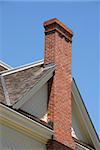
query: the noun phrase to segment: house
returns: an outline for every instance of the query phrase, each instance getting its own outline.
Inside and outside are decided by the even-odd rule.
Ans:
[[[90,118],[79,91],[74,79],[72,78],[71,71],[72,47],[72,40],[73,32],[65,25],[56,18],[44,22],[45,34],[45,48],[44,61],[40,61],[30,64],[16,68],[11,68],[7,65],[2,62],[0,64],[0,102],[1,100],[0,107],[0,149],[3,150],[66,150],[100,150],[100,142],[97,134]]]

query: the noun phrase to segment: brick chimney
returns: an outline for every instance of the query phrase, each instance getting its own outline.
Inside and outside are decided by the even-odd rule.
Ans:
[[[47,149],[50,150],[62,150],[75,149],[75,145],[71,135],[72,119],[71,100],[71,84],[72,80],[71,71],[72,48],[72,38],[73,34],[71,30],[65,25],[57,19],[55,18],[44,22],[45,34],[45,49],[44,64],[47,65],[53,63],[55,64],[55,73],[53,77],[49,82],[49,87],[50,87],[49,91],[48,110],[48,120],[52,122],[53,122],[54,134],[53,138],[52,140],[48,142]]]

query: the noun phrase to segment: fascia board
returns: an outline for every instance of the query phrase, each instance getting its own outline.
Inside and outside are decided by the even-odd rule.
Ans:
[[[2,74],[0,75],[4,76],[14,73],[25,70],[26,69],[30,69],[28,68],[35,67],[41,65],[43,65],[44,61],[42,60],[38,60],[40,61],[36,61],[36,62],[24,65],[14,68],[13,68],[10,70],[2,71]]]
[[[13,68],[4,62],[0,60],[0,66],[1,66],[8,70],[13,69]]]
[[[4,125],[13,129],[23,134],[24,134],[29,137],[42,143],[46,144],[49,139],[51,139],[51,138],[53,134],[53,130],[52,130],[33,120],[32,120],[10,108],[2,104],[0,104],[0,124]]]
[[[28,93],[23,97],[19,100],[18,101],[18,102],[13,105],[14,110],[15,109],[18,109],[26,102],[40,89],[53,75],[53,73],[55,69],[54,67],[52,68],[51,69],[47,71],[46,75],[41,78],[40,79]]]
[[[99,150],[100,148],[100,143],[98,138],[95,132],[92,124],[89,117],[84,104],[83,105],[83,101],[82,98],[81,98],[77,88],[73,80],[72,83],[72,94],[74,98],[75,102],[77,106],[78,111],[79,111],[82,118],[85,126],[89,134],[94,145],[96,150]]]

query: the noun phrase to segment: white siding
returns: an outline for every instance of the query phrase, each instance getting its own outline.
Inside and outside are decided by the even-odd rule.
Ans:
[[[83,121],[81,117],[79,111],[78,113],[77,105],[75,103],[74,99],[72,99],[72,123],[73,133],[74,137],[80,140],[80,141],[84,141],[83,142],[88,144],[92,146],[93,144],[89,135],[87,131]],[[85,115],[84,118],[85,120]]]
[[[46,148],[45,144],[40,143],[37,141],[25,136],[25,135],[18,132],[12,129],[5,126],[0,125],[0,150],[46,150]]]
[[[38,90],[37,93],[35,93],[33,97],[26,102],[21,108],[23,110],[29,113],[34,115],[35,116],[39,118],[44,118],[42,117],[46,116],[47,110],[47,93],[48,95],[47,90],[47,82],[43,87]]]

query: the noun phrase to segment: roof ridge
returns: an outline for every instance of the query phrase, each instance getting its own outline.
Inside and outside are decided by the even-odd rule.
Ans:
[[[31,68],[31,67],[35,67],[39,65],[42,65],[44,62],[43,58],[42,60],[39,60],[29,64],[24,64],[26,65],[19,66],[10,70],[0,72],[1,76],[9,75],[10,74],[20,71]]]
[[[9,70],[9,69],[13,69],[13,67],[12,67],[4,62],[5,61],[0,60],[0,65],[5,68]]]

